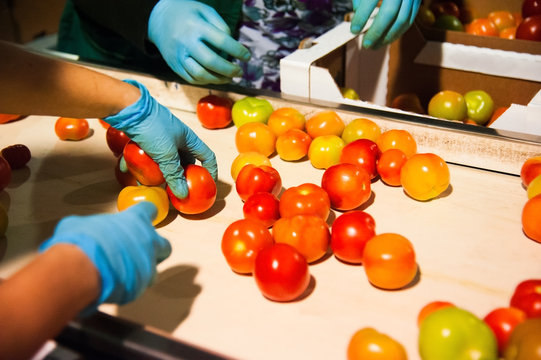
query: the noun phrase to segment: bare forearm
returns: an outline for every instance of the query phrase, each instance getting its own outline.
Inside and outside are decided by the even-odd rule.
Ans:
[[[56,245],[40,255],[28,265],[0,284],[0,342],[0,358],[6,359],[29,358],[46,340],[56,336],[67,323],[71,319],[98,297],[100,286],[99,274],[89,258],[77,247],[73,245]]]
[[[116,113],[137,101],[140,95],[139,90],[133,86],[121,81],[95,71],[70,63],[31,53],[12,44],[0,41],[0,101],[0,113],[32,115],[45,115],[86,118],[103,118]]]

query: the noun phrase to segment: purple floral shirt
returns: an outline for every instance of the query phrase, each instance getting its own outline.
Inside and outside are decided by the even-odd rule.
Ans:
[[[243,7],[243,18],[240,28],[239,41],[251,50],[252,58],[248,63],[239,63],[243,67],[244,75],[236,81],[240,86],[280,91],[279,65],[280,59],[296,50],[301,40],[310,37],[316,37],[324,33],[343,21],[344,15],[352,10],[351,0],[244,0]]]

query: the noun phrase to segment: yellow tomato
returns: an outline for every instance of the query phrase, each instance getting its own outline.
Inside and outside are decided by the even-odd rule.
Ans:
[[[234,181],[238,175],[238,174],[243,167],[248,164],[252,164],[257,166],[262,165],[272,166],[270,160],[264,155],[260,153],[251,151],[253,152],[248,152],[240,153],[233,161],[231,167],[231,175]]]
[[[339,163],[340,157],[345,144],[344,140],[338,136],[334,135],[323,135],[325,136],[320,136],[313,139],[309,147],[308,156],[311,163],[315,168],[322,169],[326,169],[331,166]]]
[[[235,141],[236,147],[239,153],[254,151],[262,154],[268,157],[275,152],[276,136],[267,124],[256,122],[249,122],[240,126],[237,130],[235,137]]]
[[[128,186],[122,189],[119,194],[117,200],[117,207],[119,211],[124,210],[133,205],[142,201],[147,201],[153,203],[157,208],[157,215],[151,224],[156,225],[165,219],[169,211],[169,199],[165,189],[157,186],[142,186]]]
[[[345,127],[341,136],[344,141],[347,144],[358,139],[367,139],[371,140],[375,142],[380,135],[381,131],[380,127],[373,121],[365,118],[357,118],[348,123]]]
[[[295,129],[304,130],[305,126],[305,118],[303,114],[299,111],[293,108],[287,107],[283,107],[285,108],[280,108],[274,111],[270,116],[267,124],[276,136],[279,136],[291,129]]]
[[[347,350],[347,360],[381,360],[385,359],[394,360],[407,360],[407,355],[403,346],[391,337],[372,328],[364,328],[357,331],[350,340]]]
[[[430,153],[425,153],[421,154],[416,154],[409,158],[401,168],[400,177],[401,184],[407,194],[414,199],[422,201],[429,200],[436,197],[446,190],[450,183],[450,174],[449,169],[445,161],[437,155]]]

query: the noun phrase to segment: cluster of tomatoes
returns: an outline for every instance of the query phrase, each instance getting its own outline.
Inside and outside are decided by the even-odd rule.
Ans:
[[[520,173],[522,184],[527,190],[528,201],[524,205],[522,213],[522,224],[524,232],[528,237],[540,243],[541,243],[541,156],[537,156],[527,159],[522,165]]]
[[[499,10],[491,12],[485,17],[479,17],[471,19],[472,15],[468,9],[459,5],[463,2],[453,1],[436,0],[431,2],[428,6],[422,6],[419,11],[418,19],[421,24],[445,30],[464,31],[470,34],[485,36],[492,36],[507,39],[519,39],[535,41],[541,41],[541,2],[538,0],[524,0],[522,6],[522,11],[514,13],[506,10]]]

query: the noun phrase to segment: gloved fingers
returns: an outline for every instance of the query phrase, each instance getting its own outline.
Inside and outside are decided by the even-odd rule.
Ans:
[[[123,173],[127,173],[129,171],[127,165],[126,161],[125,160],[123,154],[120,158],[119,163],[119,170]]]
[[[195,158],[201,162],[201,165],[207,169],[215,182],[218,180],[218,169],[216,157],[214,153],[191,129],[187,128],[187,131],[185,137],[185,147]]]
[[[194,80],[190,83],[197,84],[225,84],[231,82],[232,77],[223,76],[219,74],[210,71],[193,58],[189,56],[184,63],[186,72],[189,77]],[[218,62],[224,59],[217,55],[214,56]]]
[[[141,201],[141,202],[134,204],[124,211],[130,214],[132,213],[143,220],[151,223],[157,215],[158,210],[156,206],[152,202],[146,201]]]
[[[353,3],[355,11],[351,23],[350,29],[352,33],[357,34],[364,28],[370,16],[376,7],[379,0],[364,0],[362,1],[358,1]],[[356,9],[355,7],[356,3],[357,5]]]
[[[384,0],[381,5],[379,11],[370,27],[364,36],[363,41],[363,46],[370,49],[376,43],[383,41],[385,35],[395,21],[401,9],[402,0]],[[405,2],[409,2],[411,0],[404,0]]]
[[[224,20],[214,8],[205,4],[199,4],[201,5],[198,12],[202,19],[209,24],[214,26],[220,31],[228,35],[231,35],[231,30],[227,24]]]
[[[169,257],[172,251],[171,243],[166,239],[165,238],[158,235],[153,242],[155,253],[156,261],[157,265]]]
[[[242,61],[247,61],[250,59],[251,55],[250,51],[243,45],[228,34],[224,32],[217,28],[209,27],[204,33],[202,40],[214,48]]]
[[[229,61],[217,53],[214,49],[221,50],[216,44],[210,44],[208,47],[206,43],[202,42],[195,48],[191,54],[191,58],[195,60],[197,64],[204,68],[207,72],[211,72],[216,76],[221,76],[231,78],[243,75],[242,74],[242,70],[240,66]],[[189,67],[187,71],[193,71],[198,69]],[[230,40],[234,42],[233,38],[228,40]],[[188,61],[186,61],[186,65],[188,65]]]
[[[403,34],[411,25],[415,19],[418,9],[420,5],[420,0],[413,1],[403,1],[400,10],[396,19],[394,23],[389,30],[383,39],[382,44],[388,44],[392,42]]]

